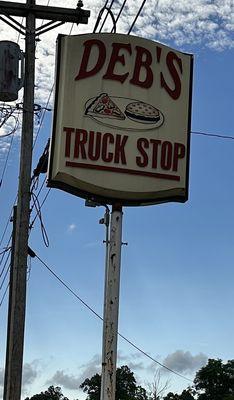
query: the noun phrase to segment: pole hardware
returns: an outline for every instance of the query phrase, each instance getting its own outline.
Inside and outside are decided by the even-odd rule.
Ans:
[[[65,8],[36,5],[34,1],[30,0],[26,4],[0,1],[0,19],[16,30],[22,35],[26,35],[28,28],[20,23],[12,17],[12,15],[18,17],[27,17],[30,13],[33,14],[36,19],[50,20],[52,21],[48,22],[37,28],[34,28],[34,32],[36,37],[67,22],[79,24],[87,24],[90,16],[90,11],[82,9],[82,6],[80,2],[78,2],[77,8],[73,9]]]
[[[18,91],[23,87],[24,81],[24,55],[17,43],[7,40],[2,40],[0,43],[0,100],[5,102],[9,102],[17,100],[18,96]]]

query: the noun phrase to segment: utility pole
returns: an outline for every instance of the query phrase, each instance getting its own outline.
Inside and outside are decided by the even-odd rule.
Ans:
[[[4,400],[20,400],[21,391],[23,356],[25,319],[26,299],[27,266],[28,246],[28,232],[30,212],[30,195],[31,173],[33,137],[34,103],[34,88],[35,66],[35,15],[29,12],[26,19],[25,56],[25,75],[22,128],[20,166],[18,190],[18,197],[17,212],[15,232],[15,241],[13,261],[13,275],[14,277],[12,291],[13,295],[11,303],[12,310],[10,315],[9,340],[8,350],[9,354],[7,358],[8,364],[6,367],[6,380],[4,390]],[[27,4],[33,4],[33,0],[28,0]]]
[[[7,23],[14,28],[20,33],[25,35],[25,74],[21,147],[20,166],[18,192],[17,212],[15,228],[15,236],[12,260],[13,260],[12,271],[14,278],[10,289],[9,310],[6,364],[5,371],[4,394],[4,400],[20,400],[21,394],[24,339],[26,299],[27,264],[30,208],[30,193],[33,139],[34,117],[34,92],[35,70],[35,45],[36,37],[45,32],[66,22],[81,23],[87,24],[90,12],[82,9],[82,1],[78,2],[77,9],[73,9],[42,6],[37,6],[35,0],[27,0],[26,4],[0,1],[0,19]],[[35,22],[37,18],[51,21],[36,29]],[[26,26],[23,26],[11,16],[21,16],[26,18]]]
[[[8,309],[9,307],[8,314],[8,329],[7,336],[10,337],[11,318],[12,302],[14,302],[14,298],[12,297],[16,294],[13,290],[13,288],[17,279],[17,274],[13,274],[13,272],[15,272],[13,268],[14,260],[14,253],[16,232],[16,224],[17,208],[15,205],[13,208],[13,215],[12,219],[13,225],[12,231],[11,250],[10,272],[9,296],[9,304]],[[6,358],[6,367],[9,363],[9,346],[10,344],[8,339],[7,343]],[[8,368],[6,368],[5,371],[5,382],[9,381],[8,380],[7,375],[8,377]],[[4,386],[5,388],[5,383]]]
[[[104,304],[103,327],[102,369],[101,392],[101,400],[115,400],[116,382],[116,373],[117,351],[118,327],[119,301],[120,277],[121,258],[122,236],[122,207],[119,205],[113,205],[111,216],[109,250],[107,245],[106,262],[105,285]]]

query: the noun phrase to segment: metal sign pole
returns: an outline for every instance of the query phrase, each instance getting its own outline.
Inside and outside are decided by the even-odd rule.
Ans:
[[[101,394],[101,400],[115,400],[116,380],[117,343],[118,327],[119,297],[120,279],[121,256],[122,234],[122,207],[118,205],[113,205],[111,216],[110,231],[109,252],[107,245],[106,263],[104,305],[103,330],[102,369]]]

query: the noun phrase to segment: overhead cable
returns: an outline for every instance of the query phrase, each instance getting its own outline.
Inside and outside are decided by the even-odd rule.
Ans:
[[[106,0],[105,4],[99,12],[98,16],[97,17],[96,22],[94,26],[93,33],[96,33],[97,28],[101,20],[102,15],[107,6],[108,2],[108,0]]]
[[[8,260],[10,255],[10,252],[8,252],[7,258],[1,272],[0,273],[0,279],[4,271]],[[6,251],[1,254],[2,256],[0,261],[0,265],[2,265],[4,258],[7,253],[7,251]],[[6,247],[6,248],[10,248],[9,247],[12,237],[12,233],[8,241],[8,243]]]
[[[10,144],[8,149],[6,158],[4,164],[4,165],[1,176],[0,183],[0,188],[1,188],[3,181],[7,166],[9,158],[10,153],[13,143],[14,135],[12,135],[11,138]]]
[[[192,134],[200,135],[205,136],[214,137],[223,139],[227,139],[234,140],[234,136],[227,135],[221,134],[209,133],[197,131],[191,131]]]
[[[146,0],[143,0],[141,6],[138,11],[138,13],[137,13],[133,22],[127,34],[129,35],[134,27],[137,20],[146,2]]]
[[[0,292],[3,286],[5,281],[10,269],[10,263],[9,265],[2,280],[2,282],[0,286]]]
[[[8,281],[8,283],[7,287],[6,287],[0,302],[0,308],[2,305],[4,300],[10,284]]]
[[[101,9],[100,13],[102,17],[102,13],[106,10],[107,12],[104,19],[102,24],[99,30],[99,34],[101,32],[104,26],[107,19],[108,15],[111,15],[113,24],[114,24],[114,27],[112,28],[115,28],[115,20],[113,15],[112,10],[111,11],[114,1],[115,0],[111,0],[110,6],[104,6],[102,10]]]
[[[103,318],[90,306],[79,296],[50,268],[31,248],[30,250],[31,255],[34,259],[36,257],[59,282],[77,299],[87,308],[90,309],[88,310],[103,322]],[[125,337],[125,336],[118,332],[118,335],[124,340],[148,358],[155,363],[159,365],[163,368],[176,375],[188,381],[192,382],[192,380],[177,372],[169,368],[152,357],[147,353],[137,346],[131,341]]]
[[[125,1],[123,2],[118,14],[115,20],[115,26],[116,26],[119,19],[125,6],[127,0],[123,0]],[[111,31],[112,34],[114,31],[114,26]]]

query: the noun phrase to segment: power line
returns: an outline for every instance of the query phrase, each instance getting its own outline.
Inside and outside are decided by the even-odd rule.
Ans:
[[[2,282],[0,286],[0,292],[3,286],[5,281],[10,269],[10,263],[9,265],[2,280]]]
[[[0,279],[5,269],[7,261],[8,261],[10,255],[10,251],[7,256],[7,258],[0,274]],[[3,263],[4,257],[7,252],[6,250],[5,252],[3,252],[0,262],[0,266]],[[11,235],[8,241],[8,243],[6,248],[9,248],[10,240],[11,242],[12,235]]]
[[[140,14],[146,2],[146,0],[143,0],[141,5],[139,9],[137,14],[136,15],[134,20],[128,32],[128,36],[130,34]]]
[[[119,19],[125,6],[127,0],[123,0],[125,1],[123,2],[118,14],[115,21],[115,26],[116,26]],[[114,31],[114,26],[111,31],[112,34]]]
[[[14,205],[16,202],[18,196],[16,196],[15,198],[15,202],[14,200],[13,205],[11,209],[10,214],[9,216],[3,232],[0,242],[0,248],[1,246],[6,233],[8,226],[11,221],[12,213]],[[8,246],[7,244],[6,248]]]
[[[106,0],[104,5],[102,9],[100,10],[97,18],[93,29],[93,33],[95,33],[98,26],[101,20],[102,15],[104,10],[106,9],[108,2],[108,0]]]
[[[90,309],[88,310],[103,322],[103,318],[90,306],[67,285],[50,267],[34,252],[30,249],[29,251],[29,255],[34,258],[35,256],[47,269],[64,287],[78,300],[87,308]],[[192,380],[173,370],[169,368],[152,357],[132,342],[119,332],[118,331],[118,335],[129,344],[148,358],[152,361],[159,365],[163,368],[176,375],[188,381],[192,382]]]
[[[111,0],[111,3],[109,7],[108,8],[106,4],[103,9],[102,10],[102,11],[106,10],[107,12],[105,16],[104,20],[99,30],[99,34],[101,32],[104,26],[108,16],[111,11],[114,1],[115,0]]]
[[[8,284],[3,294],[2,298],[0,302],[0,308],[2,305],[4,300],[10,284],[8,281]]]
[[[221,134],[209,133],[198,131],[191,131],[192,134],[200,135],[204,136],[213,137],[224,139],[227,139],[234,140],[234,136],[232,136]]]
[[[3,181],[4,176],[6,171],[7,166],[9,157],[13,142],[14,136],[14,134],[12,134],[10,143],[7,154],[4,165],[0,181],[0,188],[1,188]]]

